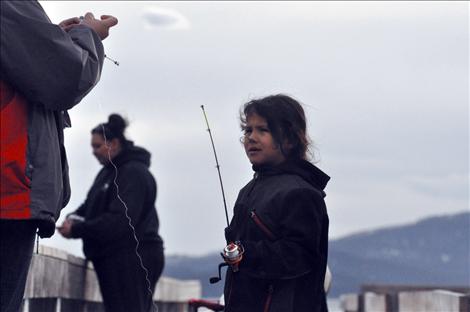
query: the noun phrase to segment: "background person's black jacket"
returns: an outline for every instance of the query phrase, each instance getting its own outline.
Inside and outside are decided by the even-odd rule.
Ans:
[[[254,166],[255,176],[240,192],[234,208],[234,216],[226,232],[227,242],[240,241],[245,248],[245,253],[238,273],[233,273],[231,269],[227,270],[224,294],[226,307],[226,312],[259,312],[263,311],[284,312],[327,311],[326,298],[323,287],[328,253],[328,230],[329,222],[324,199],[325,194],[323,190],[330,178],[322,171],[307,161],[291,161],[274,168]]]
[[[159,221],[155,206],[157,190],[155,179],[148,169],[150,165],[150,153],[141,147],[134,146],[130,141],[127,145],[113,160],[117,168],[116,182],[119,189],[119,200],[114,181],[116,174],[115,168],[109,163],[101,169],[88,193],[86,200],[74,213],[85,218],[85,222],[75,222],[72,227],[72,238],[83,238],[83,250],[86,257],[92,259],[109,255],[124,249],[135,248],[136,243],[125,212],[127,207],[127,213],[130,218],[140,244],[150,243],[159,245],[163,248],[162,240],[158,233],[159,227]]]

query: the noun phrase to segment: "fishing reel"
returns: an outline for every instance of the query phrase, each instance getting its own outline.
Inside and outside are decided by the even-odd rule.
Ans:
[[[213,284],[219,282],[221,279],[221,268],[225,266],[230,266],[233,272],[238,272],[239,268],[239,264],[243,257],[244,252],[244,248],[240,241],[232,242],[227,245],[220,254],[225,262],[219,264],[218,269],[218,276],[210,278],[210,283]]]
[[[235,242],[232,242],[227,245],[223,250],[224,251],[220,253],[225,262],[232,268],[233,272],[237,272],[238,270],[238,266],[241,261],[243,257],[244,252],[244,248],[243,247],[239,241]]]

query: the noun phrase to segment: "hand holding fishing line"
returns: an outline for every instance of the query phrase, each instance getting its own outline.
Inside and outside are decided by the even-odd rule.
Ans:
[[[71,238],[72,236],[72,226],[77,223],[84,222],[85,218],[76,214],[71,214],[67,215],[65,220],[64,221],[61,226],[57,226],[56,228],[59,232],[60,234],[66,238]]]
[[[94,30],[100,38],[102,41],[109,36],[109,29],[114,26],[118,24],[118,20],[116,17],[109,15],[103,15],[97,20],[91,12],[87,12],[84,16],[76,17],[72,17],[67,19],[63,21],[58,24],[63,30],[67,32],[79,25],[84,25]]]
[[[59,27],[66,32],[67,32],[73,28],[74,27],[80,24],[81,20],[79,17],[73,17],[65,20],[64,20],[58,24]]]
[[[71,238],[72,236],[72,229],[73,223],[71,220],[65,219],[67,220],[64,220],[61,226],[56,227],[60,234],[66,238]]]
[[[64,20],[57,25],[67,32],[79,25],[84,25],[93,29],[97,33],[101,40],[103,40],[108,37],[110,28],[118,24],[118,20],[116,17],[109,15],[102,15],[100,20],[94,18],[94,15],[91,13],[86,13],[85,16],[76,17],[72,17]],[[117,66],[121,64],[105,54],[104,57],[109,60]]]

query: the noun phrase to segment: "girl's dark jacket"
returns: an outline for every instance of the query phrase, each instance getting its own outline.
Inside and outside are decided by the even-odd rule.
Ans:
[[[151,242],[163,248],[162,240],[158,233],[159,227],[159,221],[155,205],[157,191],[155,179],[149,171],[150,161],[150,153],[141,147],[135,146],[129,141],[126,148],[114,158],[113,162],[117,168],[117,172],[111,163],[104,166],[97,176],[89,192],[85,201],[74,213],[85,218],[85,222],[75,222],[72,227],[72,237],[83,239],[83,250],[86,257],[92,260],[99,257],[111,255],[124,249],[135,248],[136,243],[129,222],[131,222],[136,232],[139,243],[143,244]],[[114,179],[118,186],[119,194],[114,183]],[[129,219],[126,215],[126,206]]]
[[[327,311],[326,298],[323,286],[328,254],[328,231],[329,221],[324,200],[325,194],[323,190],[330,178],[311,163],[303,161],[289,161],[277,167],[254,167],[255,177],[240,192],[234,208],[234,216],[226,232],[227,243],[239,240],[246,250],[238,272],[234,273],[231,269],[227,269],[224,293],[226,308],[225,312],[286,312]]]

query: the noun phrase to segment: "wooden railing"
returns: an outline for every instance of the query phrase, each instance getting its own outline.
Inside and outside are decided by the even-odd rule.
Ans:
[[[23,305],[23,312],[93,312],[104,311],[98,284],[92,264],[84,259],[69,254],[61,250],[45,246],[40,246],[38,254],[34,253],[28,276]],[[158,307],[158,312],[180,312],[187,311],[187,301],[192,298],[200,298],[202,293],[202,286],[198,280],[181,280],[165,277],[161,277],[154,291],[153,298]]]
[[[359,294],[348,294],[340,297],[342,310],[346,312],[426,312],[470,312],[470,288],[466,287],[425,286],[395,285],[363,285]]]

